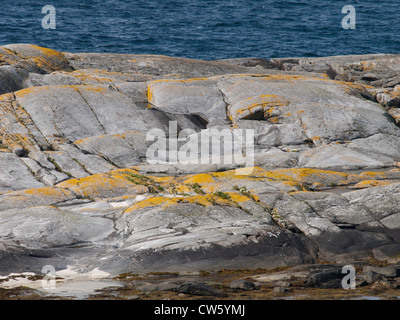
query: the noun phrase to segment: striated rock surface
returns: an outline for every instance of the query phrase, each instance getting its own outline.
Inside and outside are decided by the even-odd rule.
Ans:
[[[388,261],[400,254],[400,218],[397,206],[400,195],[400,130],[399,125],[400,59],[399,55],[376,55],[343,57],[266,59],[250,58],[208,61],[149,55],[64,53],[31,45],[16,44],[0,47],[0,273],[40,271],[44,265],[52,265],[58,270],[70,268],[82,272],[98,269],[114,275],[129,272],[215,270],[223,268],[270,268],[315,263],[322,260],[337,264],[370,259]],[[179,152],[174,144],[178,134],[190,129],[189,137],[195,138],[206,132],[216,136],[215,130],[251,129],[254,133],[253,163],[217,162],[186,164],[172,161],[156,164],[148,162],[149,134],[154,129],[161,131],[170,156]],[[212,148],[205,153],[194,152],[194,160],[213,158]],[[176,123],[176,132],[171,131],[171,122]]]

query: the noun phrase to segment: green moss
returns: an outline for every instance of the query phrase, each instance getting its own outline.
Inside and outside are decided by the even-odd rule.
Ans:
[[[205,194],[205,193],[202,189],[200,184],[196,183],[195,183],[192,185],[191,186],[196,193],[199,194]]]
[[[79,165],[87,172],[88,172],[86,166],[79,161],[78,159],[74,158],[71,159],[74,161]]]
[[[247,188],[246,186],[240,187],[239,188],[236,184],[234,187],[233,185],[233,189],[237,191],[241,194],[257,202],[257,200],[255,198]]]
[[[57,171],[63,173],[67,175],[71,178],[73,177],[72,174],[66,171],[62,170],[62,169],[54,159],[50,157],[48,157],[48,160],[55,166],[56,170]]]
[[[9,146],[6,145],[2,143],[0,143],[0,149],[5,149],[10,150]]]
[[[148,188],[150,193],[158,193],[164,191],[164,187],[159,184],[149,177],[142,175],[130,172],[124,172],[124,177],[129,181],[137,185],[141,185],[149,187]]]
[[[215,191],[217,192],[212,193],[216,196],[226,200],[230,200],[231,199],[230,195],[224,192],[220,191]]]

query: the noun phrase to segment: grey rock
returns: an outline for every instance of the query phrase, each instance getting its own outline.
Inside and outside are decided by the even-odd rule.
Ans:
[[[273,290],[274,293],[286,293],[290,290],[288,288],[282,287],[275,287]]]
[[[48,206],[39,206],[26,209],[21,212],[17,209],[6,210],[1,212],[0,218],[1,224],[0,237],[3,239],[7,238],[7,242],[18,244],[26,248],[35,249],[42,249],[75,245],[80,244],[85,245],[93,243],[106,237],[113,232],[112,221],[99,217],[87,217],[83,215],[61,210],[57,208]]]
[[[342,280],[344,276],[341,272],[341,268],[334,268],[330,267],[328,268],[321,268],[321,270],[314,271],[310,276],[307,282],[308,286],[327,289],[328,288],[333,288],[335,289],[342,288]]]
[[[225,297],[227,296],[224,292],[206,284],[194,282],[188,282],[183,284],[178,287],[177,291],[181,293],[194,295],[205,296]]]
[[[369,271],[364,273],[365,280],[367,283],[368,284],[372,284],[383,280],[386,278],[381,274],[377,273],[373,271]]]
[[[90,137],[75,143],[79,149],[86,153],[97,155],[100,155],[108,161],[116,166],[123,168],[132,166],[140,163],[140,157],[138,153],[128,140],[123,137],[125,136],[117,135],[104,135],[97,137]]]
[[[255,132],[254,164],[266,168],[318,168],[344,170],[374,168],[392,168],[400,163],[400,117],[396,111],[399,87],[400,55],[376,55],[270,59],[248,58],[208,61],[150,55],[126,55],[91,53],[63,53],[25,44],[0,46],[0,54],[5,62],[0,69],[0,134],[2,148],[0,155],[0,272],[34,269],[39,271],[43,263],[81,271],[99,268],[113,274],[128,272],[207,270],[226,268],[266,268],[313,263],[319,258],[334,262],[350,262],[372,256],[383,261],[399,255],[400,217],[397,211],[400,193],[399,170],[385,171],[385,178],[389,185],[352,191],[346,188],[354,177],[323,173],[316,175],[281,173],[283,178],[242,177],[239,187],[246,187],[259,201],[245,201],[237,206],[205,206],[198,203],[177,203],[169,206],[155,205],[129,212],[128,208],[145,197],[167,198],[174,194],[148,194],[148,189],[125,180],[112,188],[102,187],[101,182],[112,175],[111,170],[136,166],[142,172],[174,175],[235,169],[243,165],[236,162],[193,166],[179,163],[153,164],[145,162],[150,141],[145,138],[150,130],[156,128],[165,132],[164,141],[169,143],[173,137],[168,131],[170,122],[177,121],[177,133],[189,127],[195,137],[212,130],[251,129]],[[337,287],[337,270],[314,268],[309,285],[321,287]],[[374,270],[367,271],[371,279],[378,275],[396,277],[393,270]],[[222,192],[233,192],[229,180],[215,183]],[[210,152],[194,154],[195,159],[210,159]],[[68,178],[82,178],[65,183]]]
[[[136,290],[147,292],[152,291],[176,291],[177,289],[181,284],[180,282],[176,281],[164,281],[156,283],[149,282],[143,281],[134,281],[133,284]]]
[[[398,244],[391,244],[380,247],[379,247],[372,249],[372,252],[375,259],[383,261],[395,256],[400,252],[400,245]]]
[[[35,179],[30,173],[25,165],[15,154],[11,153],[0,153],[0,160],[2,164],[0,167],[0,190],[3,191],[19,190],[33,188],[39,188],[45,185],[44,184]]]
[[[375,267],[371,266],[367,266],[363,268],[363,273],[373,273],[381,275],[387,278],[392,278],[399,277],[400,275],[400,266],[377,267]]]
[[[400,107],[400,97],[394,97],[391,95],[387,93],[378,93],[376,96],[377,101],[384,106],[389,108],[396,107]]]
[[[65,53],[66,58],[68,59],[71,66],[76,69],[97,69],[106,67],[109,72],[119,72],[131,74],[131,81],[145,81],[144,79],[150,80],[151,78],[155,79],[176,78],[184,79],[191,78],[206,77],[225,74],[240,74],[252,72],[257,73],[264,69],[244,67],[232,64],[215,61],[205,61],[175,57],[170,57],[155,55],[116,54],[93,53]]]
[[[252,282],[247,280],[241,279],[236,279],[238,280],[233,280],[230,284],[230,288],[232,289],[236,289],[248,291],[255,290],[257,289],[256,285]]]
[[[23,148],[18,148],[14,150],[14,153],[19,157],[26,157],[28,155],[28,151]]]

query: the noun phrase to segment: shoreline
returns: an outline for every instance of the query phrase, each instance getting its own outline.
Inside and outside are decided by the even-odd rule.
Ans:
[[[396,210],[400,188],[400,54],[386,54],[308,58],[287,58],[275,59],[243,58],[208,61],[152,55],[85,53],[63,53],[29,44],[15,44],[0,47],[0,162],[0,274],[32,272],[37,276],[46,264],[58,271],[69,269],[82,275],[96,269],[112,276],[142,272],[216,272],[223,269],[271,269],[279,267],[293,268],[325,261],[333,267],[366,264],[372,259],[381,266],[397,267],[400,250],[400,215]],[[390,291],[397,286],[398,275],[376,279],[364,287],[381,286]],[[160,133],[157,163],[149,163],[150,138]],[[231,137],[222,133],[252,132],[252,141],[235,145]],[[251,163],[226,162],[226,150],[247,156]],[[193,166],[184,162],[164,163],[168,159],[179,159],[181,148],[185,151],[185,159],[208,162]],[[213,146],[204,152],[199,140],[205,131]],[[269,286],[265,284],[264,298],[272,297]],[[184,130],[187,135],[175,140]],[[223,283],[229,295],[234,293]]]

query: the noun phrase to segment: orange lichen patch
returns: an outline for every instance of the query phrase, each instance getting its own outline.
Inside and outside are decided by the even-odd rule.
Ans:
[[[52,187],[41,187],[43,188],[28,189],[20,191],[14,191],[3,194],[8,197],[7,198],[8,201],[13,201],[15,204],[15,208],[21,205],[28,204],[31,206],[44,205],[49,205],[69,200],[75,198],[74,193],[69,190],[60,188]]]
[[[400,91],[398,90],[395,91],[394,89],[391,93],[391,96],[394,98],[400,98]]]
[[[321,78],[316,77],[312,77],[299,75],[278,74],[271,74],[273,75],[263,76],[264,79],[269,80],[271,79],[274,80],[292,81],[303,80],[315,80],[315,79],[319,80]]]
[[[164,177],[160,177],[154,176],[153,179],[157,182],[164,185],[168,185],[177,183],[177,181],[175,177],[168,176]]]
[[[177,184],[173,186],[172,187],[167,190],[173,193],[180,194],[189,194],[193,192],[193,188],[188,185],[184,184]]]
[[[308,190],[303,184],[301,181],[297,182],[298,181],[283,181],[282,184],[287,187],[286,192],[290,192],[291,193],[299,190],[308,191]],[[314,183],[313,186],[316,184],[318,185],[318,183]],[[321,183],[320,185],[322,185]]]
[[[338,172],[314,169],[304,168],[280,169],[272,170],[268,170],[258,167],[253,167],[250,175],[237,175],[236,170],[214,173],[212,175],[218,178],[219,181],[238,179],[252,180],[254,181],[258,180],[273,181],[280,181],[289,187],[292,187],[296,189],[303,188],[302,183],[311,183],[320,182],[326,185],[341,185],[347,183],[347,174]]]
[[[3,145],[7,146],[10,150],[14,150],[18,148],[23,148],[30,151],[35,151],[36,149],[34,143],[31,139],[31,137],[27,134],[10,134],[4,129],[6,128],[0,128],[0,137]]]
[[[294,168],[292,169],[288,169],[274,170],[264,173],[264,176],[273,180],[286,180],[298,182],[309,183],[319,182],[324,184],[341,185],[347,183],[347,178],[348,174],[344,173],[331,171],[314,169],[306,168]]]
[[[229,196],[231,200],[237,203],[241,203],[249,201],[253,201],[252,199],[247,196],[240,194],[239,194],[235,192],[226,192]]]
[[[149,207],[153,207],[155,206],[165,208],[172,205],[177,204],[180,200],[180,198],[176,198],[156,197],[152,197],[138,202],[126,210],[125,211],[124,213],[130,213],[137,210],[143,209]]]
[[[148,102],[151,103],[153,102],[153,90],[149,85],[147,88],[147,94],[146,92]]]
[[[282,107],[287,106],[290,102],[284,98],[276,95],[262,95],[254,97],[250,97],[236,104],[231,106],[228,110],[227,114],[231,121],[235,121],[241,119],[247,119],[260,117],[272,119],[272,113],[276,111],[275,107]]]
[[[31,87],[17,91],[15,92],[15,96],[18,98],[22,98],[26,96],[31,94],[35,94],[41,91],[45,91],[50,89],[50,87],[48,86],[39,86],[37,87]]]
[[[187,197],[182,198],[179,202],[180,203],[192,203],[201,205],[206,207],[215,205],[224,206],[236,206],[236,202],[235,204],[231,199],[225,199],[218,196],[214,194],[208,194],[204,195],[198,195]]]
[[[255,177],[255,171],[259,170],[262,171],[267,171],[267,170],[260,168],[256,167],[250,168],[252,167],[249,167],[249,171],[253,174],[249,175],[245,174],[242,175],[237,173],[242,171],[247,172],[246,170],[231,170],[219,172],[216,172],[208,173],[213,176],[216,181],[223,181],[235,179],[251,179]],[[245,168],[239,168],[242,169],[247,169]]]
[[[107,174],[96,174],[94,175],[79,179],[71,179],[60,183],[57,187],[66,188],[83,197],[98,198],[106,198],[125,195],[128,194],[142,194],[148,192],[148,188],[145,186],[136,184],[131,182],[122,175],[115,174],[111,175]]]
[[[366,180],[358,183],[353,186],[351,186],[348,188],[357,189],[370,188],[372,187],[388,185],[392,183],[392,182],[385,180]]]
[[[68,74],[87,84],[88,81],[97,82],[103,84],[113,84],[113,81],[118,79],[122,77],[131,76],[131,74],[122,73],[116,72],[112,72],[104,70],[98,69],[81,69],[68,73]]]
[[[97,86],[89,85],[73,85],[69,87],[71,87],[81,92],[84,91],[91,92],[102,93],[106,93],[108,90],[106,88]]]
[[[388,177],[388,173],[384,172],[364,172],[357,175],[360,181],[361,180],[378,180],[387,179]]]
[[[218,189],[219,185],[218,181],[214,180],[213,176],[210,174],[193,174],[188,176],[178,177],[152,177],[155,181],[159,183],[169,192],[177,194],[189,194],[198,193],[202,191],[208,192],[212,192]]]
[[[172,198],[160,197],[154,197],[143,200],[135,204],[126,210],[125,213],[130,213],[134,211],[150,207],[158,206],[164,209],[171,206],[176,205],[187,203],[195,204],[200,205],[206,207],[218,205],[219,206],[240,207],[239,204],[249,201],[254,201],[256,200],[243,195],[233,192],[229,192],[220,194],[216,193],[177,197]]]
[[[373,71],[376,67],[376,63],[373,61],[361,61],[351,66],[354,68],[358,71]]]
[[[51,91],[57,88],[66,88],[64,89],[71,88],[77,90],[81,92],[87,91],[88,92],[105,93],[107,92],[107,88],[99,86],[89,85],[56,85],[52,86],[43,86],[31,87],[14,92],[17,98],[23,98],[29,95],[33,94],[37,94],[38,92],[45,91]]]
[[[34,50],[29,50],[24,54],[21,53],[25,51],[18,52],[17,55],[35,63],[36,65],[49,71],[61,70],[68,66],[68,61],[63,53],[47,48],[41,47],[34,45],[26,45]]]
[[[216,182],[211,174],[207,174],[203,173],[204,174],[199,174],[191,175],[183,181],[184,183],[189,184],[193,184],[197,183],[201,185],[206,184],[214,183]]]
[[[213,202],[211,202],[212,198],[210,195],[194,195],[196,196],[186,197],[188,198],[183,198],[181,202],[186,203],[192,203],[207,207],[213,205]]]
[[[369,89],[374,89],[374,87],[370,85],[366,85],[352,82],[339,81],[335,80],[325,80],[327,81],[331,81],[337,84],[340,84],[343,88],[344,86],[345,91],[349,93],[352,92],[357,91],[364,92],[368,90]]]
[[[298,168],[282,169],[268,170],[258,167],[251,168],[251,174],[245,175],[238,175],[236,170],[232,170],[221,172],[208,173],[214,178],[215,183],[210,185],[217,187],[222,186],[222,182],[230,182],[235,183],[234,180],[273,181],[280,181],[286,185],[294,188],[305,187],[301,184],[319,185],[329,187],[337,185],[346,185],[356,183],[364,180],[379,179],[388,179],[388,174],[384,172],[366,172],[359,174],[351,174],[340,172],[325,170],[306,168]],[[207,184],[203,183],[202,188],[207,191]]]
[[[9,103],[12,99],[13,101],[13,94],[11,93],[8,93],[0,95],[0,103],[8,102]]]
[[[183,84],[183,85],[187,84],[191,84],[193,82],[199,82],[210,81],[210,79],[208,78],[198,77],[200,78],[182,79],[161,79],[149,81],[147,87],[147,99],[150,104],[154,101],[154,89],[153,87],[160,83],[179,84]]]
[[[42,47],[35,45],[28,45],[31,47],[41,52],[42,55],[53,58],[65,58],[65,57],[62,53],[52,49]]]
[[[21,191],[19,192],[22,194],[38,196],[49,196],[54,198],[58,198],[73,197],[73,193],[69,190],[61,188],[51,187],[43,187],[41,188],[29,189]]]
[[[199,78],[180,79],[160,79],[151,81],[150,85],[151,84],[158,83],[172,83],[189,83],[197,81],[208,81],[209,79],[210,78],[202,77],[197,77]]]

